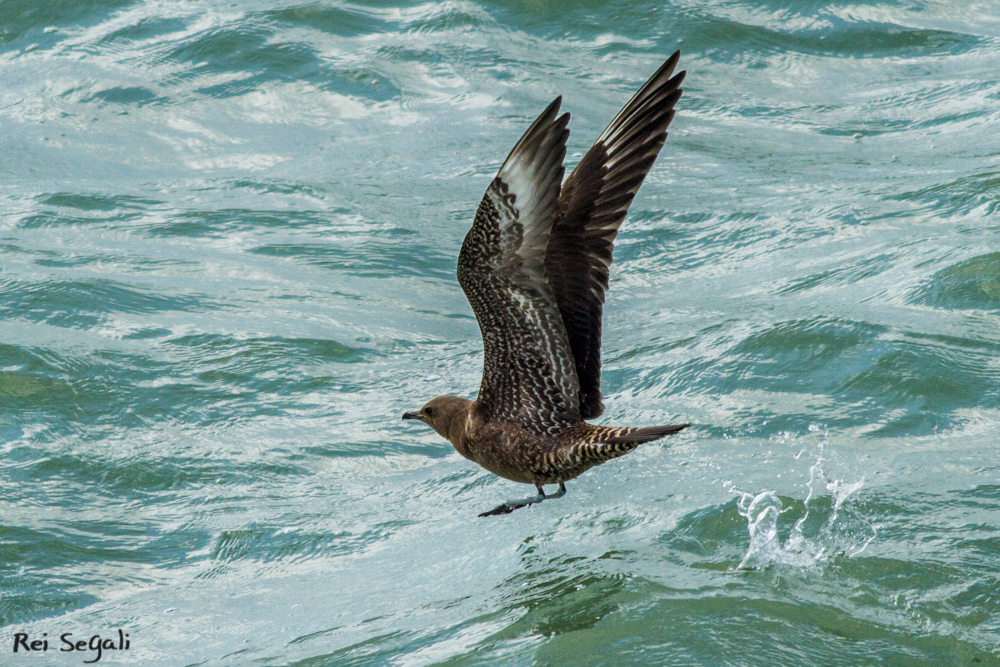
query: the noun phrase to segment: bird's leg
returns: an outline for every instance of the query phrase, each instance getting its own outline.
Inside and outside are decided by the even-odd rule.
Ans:
[[[536,486],[538,493],[536,496],[519,500],[512,501],[508,501],[487,512],[481,513],[479,517],[508,514],[519,508],[532,504],[539,503],[547,499],[552,499],[561,497],[566,494],[566,488],[564,483],[560,483],[559,490],[554,494],[546,496],[542,486]]]
[[[512,501],[508,501],[487,512],[481,513],[478,517],[483,517],[504,514],[508,514],[515,510],[528,505],[541,502],[547,498],[541,486],[536,486],[538,493],[536,496]]]

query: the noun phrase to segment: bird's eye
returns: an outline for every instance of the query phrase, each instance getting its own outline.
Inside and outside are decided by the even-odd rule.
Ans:
[[[429,407],[426,407],[424,411],[427,416],[432,416],[434,411],[434,409]]]

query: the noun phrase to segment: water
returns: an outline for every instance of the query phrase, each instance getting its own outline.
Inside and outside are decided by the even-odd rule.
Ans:
[[[1000,657],[1000,10],[990,2],[568,2],[320,3],[13,0],[0,5],[0,613],[2,664],[81,664],[85,653],[11,654],[14,633],[131,634],[129,651],[105,651],[101,664],[191,665],[998,665]],[[458,251],[479,199],[506,153],[537,113],[559,93],[572,117],[568,159],[574,164],[637,86],[677,47],[689,76],[666,147],[631,209],[617,246],[605,321],[605,424],[693,423],[693,428],[587,473],[559,500],[488,521],[475,514],[526,491],[468,464],[433,433],[398,417],[438,393],[474,394],[482,371],[479,331],[453,274]]]

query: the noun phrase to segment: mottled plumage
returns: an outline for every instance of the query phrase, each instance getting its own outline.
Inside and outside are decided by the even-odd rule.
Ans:
[[[601,317],[615,237],[631,202],[664,143],[685,72],[671,76],[680,54],[676,52],[625,106],[563,183],[569,113],[559,116],[560,97],[551,103],[515,146],[484,195],[458,257],[458,279],[478,319],[484,343],[484,373],[477,401],[447,396],[435,398],[417,413],[405,413],[404,419],[421,419],[450,441],[460,454],[507,479],[536,485],[538,497],[503,505],[489,513],[505,513],[519,506],[544,499],[543,484],[560,484],[559,496],[566,492],[563,484],[593,466],[631,451],[638,445],[682,430],[687,424],[649,428],[592,426],[584,421],[603,412],[600,384]]]

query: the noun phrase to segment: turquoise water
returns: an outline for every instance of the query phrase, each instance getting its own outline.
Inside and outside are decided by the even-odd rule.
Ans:
[[[81,664],[85,653],[12,654],[14,633],[131,634],[130,650],[105,653],[100,664],[185,665],[927,665],[1000,665],[1000,9],[991,3],[810,1],[322,3],[7,0],[0,13],[0,665]],[[487,521],[475,515],[527,490],[474,467],[428,429],[399,420],[441,392],[474,396],[482,366],[480,334],[454,275],[457,252],[485,186],[528,123],[559,93],[572,116],[568,160],[574,164],[635,89],[677,47],[689,76],[665,149],[632,207],[616,248],[604,336],[606,424],[693,422],[692,429],[586,473],[562,499]]]

